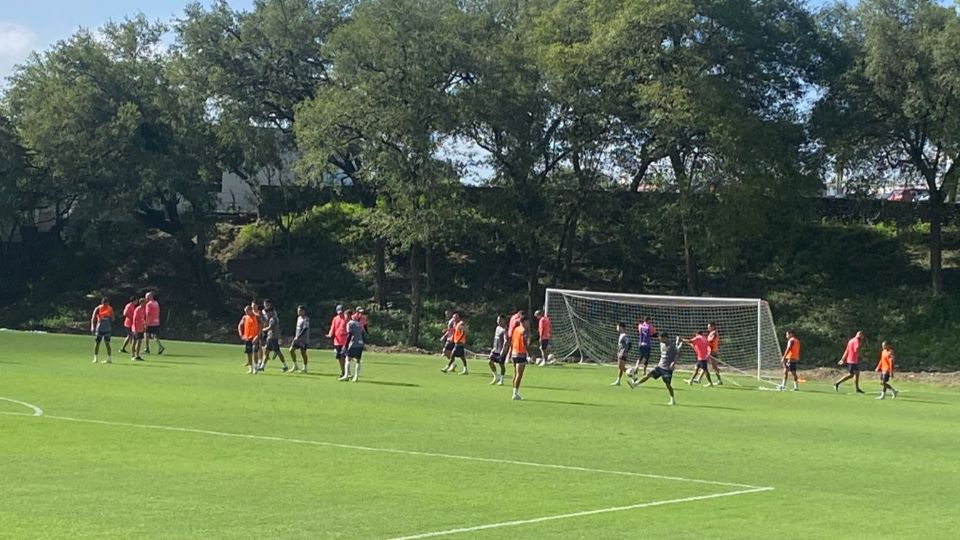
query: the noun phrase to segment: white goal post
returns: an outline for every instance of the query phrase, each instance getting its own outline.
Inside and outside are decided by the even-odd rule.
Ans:
[[[665,331],[671,336],[691,337],[698,331],[706,329],[708,323],[716,323],[720,337],[719,356],[723,367],[761,378],[780,368],[781,349],[769,305],[761,299],[665,296],[554,289],[547,289],[544,310],[552,322],[551,351],[556,359],[604,363],[615,359],[618,336],[616,326],[619,321],[625,324],[633,346],[631,361],[637,358],[638,324],[647,316],[658,331]],[[684,346],[681,357],[684,364],[692,361],[690,349]],[[651,366],[657,362],[659,348],[654,342]]]

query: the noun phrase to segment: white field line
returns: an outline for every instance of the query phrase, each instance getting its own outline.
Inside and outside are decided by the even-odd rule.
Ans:
[[[736,483],[623,471],[609,470],[575,466],[480,457],[397,449],[363,446],[293,438],[225,432],[172,426],[129,423],[51,415],[43,415],[45,419],[101,425],[156,430],[243,439],[279,442],[372,452],[478,462],[590,473],[615,475],[639,478],[645,478],[738,488],[750,490],[760,490],[773,489],[758,486]]]
[[[10,398],[0,397],[0,401],[4,401],[20,405],[24,407],[32,410],[32,413],[6,412],[0,412],[0,414],[16,416],[41,416],[44,414],[42,409],[38,407],[28,403]]]
[[[599,514],[623,511],[674,504],[756,493],[773,490],[773,487],[758,487],[756,488],[705,495],[640,503],[632,505],[598,509],[519,520],[508,521],[468,527],[450,529],[392,538],[391,540],[411,540],[467,533],[490,529],[518,526]]]

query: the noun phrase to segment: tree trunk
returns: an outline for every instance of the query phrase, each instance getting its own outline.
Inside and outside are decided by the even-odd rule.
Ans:
[[[539,273],[540,267],[538,255],[539,253],[539,244],[535,237],[529,241],[529,249],[527,249],[525,255],[526,261],[527,301],[527,314],[532,314],[534,310],[540,308],[539,297]]]
[[[386,285],[386,241],[379,238],[375,240],[375,301],[379,310],[386,310],[386,293],[385,289]]]
[[[431,247],[424,247],[424,269],[425,275],[424,286],[423,288],[425,293],[429,293],[433,284],[434,276],[433,251]]]
[[[931,190],[929,203],[930,219],[930,231],[929,244],[930,254],[929,258],[932,288],[934,296],[938,296],[943,293],[942,260],[942,201],[943,195],[941,191],[937,190]]]
[[[408,345],[415,347],[419,345],[421,315],[422,305],[422,272],[420,259],[423,255],[423,249],[419,246],[415,245],[410,248],[410,263],[411,307],[409,325]]]
[[[684,258],[687,289],[688,294],[695,295],[699,295],[699,284],[698,267],[695,254],[693,250],[691,234],[684,218],[680,218],[684,220],[681,226],[682,227]]]

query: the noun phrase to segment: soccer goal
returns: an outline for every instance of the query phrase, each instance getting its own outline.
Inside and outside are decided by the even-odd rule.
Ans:
[[[553,289],[547,289],[544,309],[552,323],[551,349],[557,360],[603,363],[615,360],[618,336],[615,324],[621,321],[625,324],[634,346],[632,356],[636,358],[637,326],[644,317],[649,317],[658,331],[665,331],[671,336],[689,337],[713,323],[717,325],[720,337],[719,354],[722,366],[761,379],[780,368],[781,349],[768,303],[759,299],[659,296]],[[692,361],[690,348],[683,347],[681,360],[688,365]],[[655,341],[651,361],[655,365],[659,349]]]

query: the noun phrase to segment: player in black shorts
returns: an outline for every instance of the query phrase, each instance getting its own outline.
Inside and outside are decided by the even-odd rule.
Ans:
[[[497,315],[495,333],[491,350],[488,364],[493,374],[493,379],[490,384],[493,385],[502,385],[505,373],[506,337],[506,329],[504,326],[504,317]]]
[[[672,386],[672,378],[674,371],[680,343],[679,339],[674,343],[669,343],[667,332],[660,332],[657,334],[660,344],[660,359],[656,367],[636,382],[628,379],[628,383],[632,389],[652,378],[662,380],[670,396],[669,405],[675,405],[675,397],[674,390]]]

